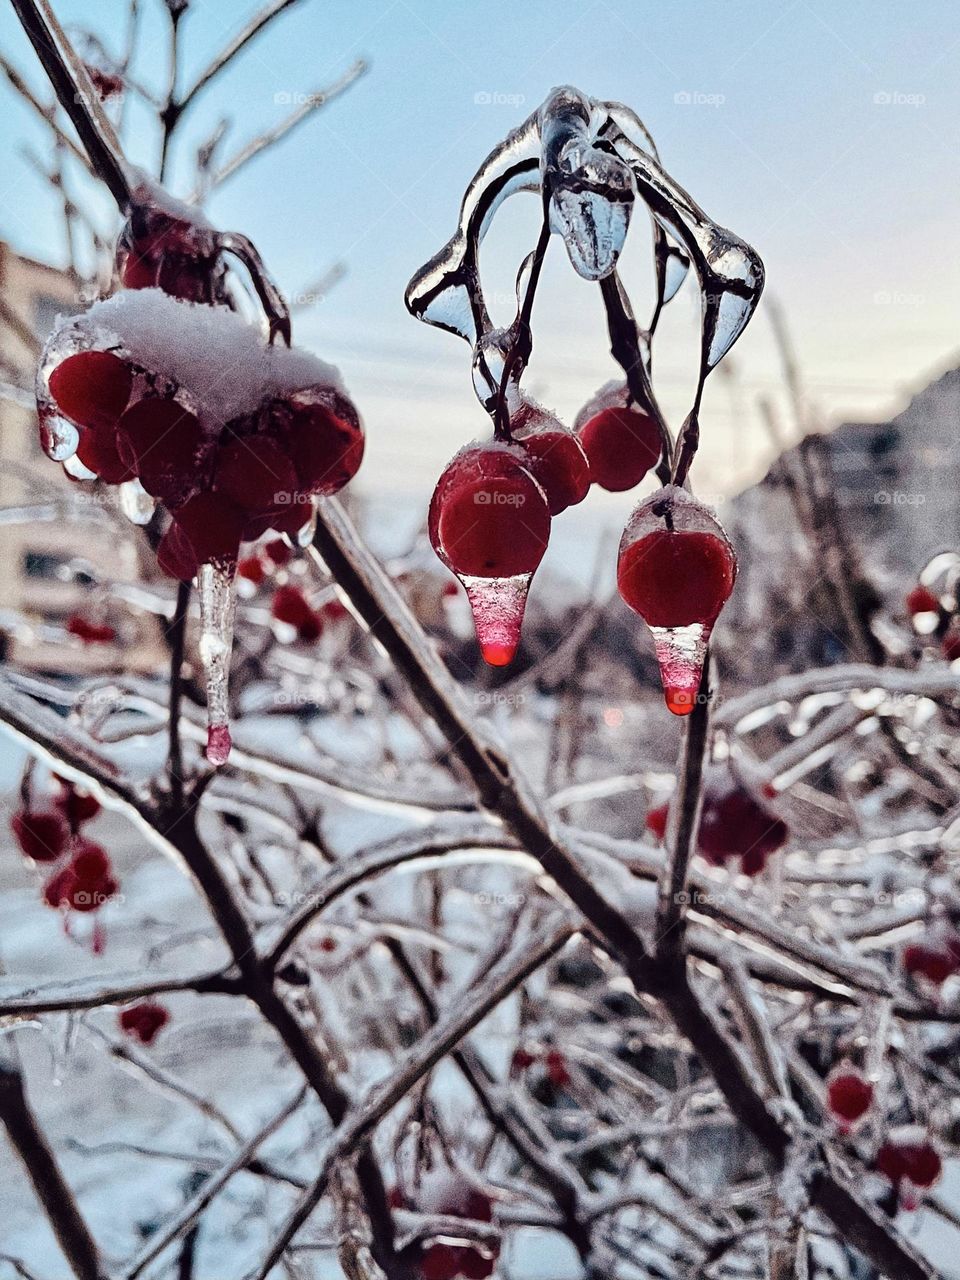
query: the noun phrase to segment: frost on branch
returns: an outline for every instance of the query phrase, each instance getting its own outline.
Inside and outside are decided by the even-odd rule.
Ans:
[[[635,488],[655,466],[661,483],[681,493],[698,446],[700,405],[706,378],[735,342],[755,310],[765,280],[761,259],[744,240],[712,221],[661,166],[657,150],[642,122],[622,104],[592,100],[571,87],[554,90],[544,103],[490,154],[465,192],[457,233],[412,279],[405,294],[408,308],[418,319],[457,334],[472,346],[473,389],[493,420],[495,442],[518,447],[514,460],[530,482],[549,488],[542,470],[545,451],[554,457],[553,485],[564,495],[559,501],[547,493],[551,517],[578,500],[581,468],[593,483],[614,492]],[[626,378],[606,385],[584,407],[576,421],[574,443],[546,451],[526,429],[529,418],[547,414],[524,396],[519,385],[532,350],[531,315],[543,261],[552,235],[560,236],[576,274],[601,286],[613,353]],[[466,583],[483,656],[498,665],[513,659],[527,593],[543,547],[519,575],[504,567],[497,546],[530,542],[529,504],[456,480],[463,470],[461,454],[440,478],[431,512],[432,528],[469,523],[452,512],[473,505],[470,540],[490,552],[473,572],[460,569],[450,539],[432,539],[442,561]],[[662,623],[653,631],[668,707],[679,715],[691,710],[711,626],[732,588],[736,562],[726,537],[704,507],[696,517],[688,494],[684,513],[710,526],[714,532],[675,538],[670,513],[672,499],[638,507],[626,534],[645,518],[658,545],[685,548],[690,554],[671,561],[676,595],[696,595],[702,559],[714,547],[724,546],[717,609],[708,616],[689,602],[677,614],[696,613],[667,644]],[[700,287],[702,310],[699,370],[693,404],[675,439],[659,408],[651,382],[651,344],[663,308],[676,294],[692,265]],[[539,195],[543,212],[539,241],[517,271],[517,315],[509,327],[495,327],[485,302],[479,267],[479,248],[495,214],[509,196],[524,190]],[[639,199],[651,215],[657,295],[648,329],[639,329],[616,268]],[[664,573],[646,573],[647,557],[638,557],[631,578],[632,595],[650,598],[666,581]],[[566,429],[548,414],[556,441]],[[469,452],[478,458],[487,445],[478,444]]]
[[[142,524],[160,502],[172,517],[157,551],[161,568],[185,582],[199,576],[202,628],[200,650],[207,678],[210,761],[221,765],[229,753],[227,686],[233,627],[232,583],[241,545],[272,529],[292,536],[309,535],[317,496],[337,492],[354,475],[362,460],[364,440],[361,421],[334,368],[308,353],[266,343],[260,333],[228,308],[178,300],[157,288],[122,291],[59,326],[44,348],[37,376],[37,401],[43,448],[74,477],[122,485],[131,518]]]

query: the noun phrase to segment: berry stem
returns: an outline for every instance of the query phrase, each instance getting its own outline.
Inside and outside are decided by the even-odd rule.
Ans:
[[[530,323],[534,301],[550,237],[546,198],[540,234],[531,259],[530,272],[522,304],[514,325],[514,334],[510,349],[505,360],[497,395],[494,414],[495,438],[508,441],[512,440],[507,393],[511,380],[519,381],[532,353],[532,329]]]

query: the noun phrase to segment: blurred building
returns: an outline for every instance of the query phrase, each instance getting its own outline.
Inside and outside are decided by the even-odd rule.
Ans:
[[[77,288],[68,273],[19,255],[0,241],[0,463],[0,627],[7,660],[38,671],[77,673],[154,669],[162,655],[161,637],[154,618],[117,598],[124,584],[136,584],[141,576],[142,537],[118,510],[116,491],[102,485],[73,483],[40,449],[32,389],[38,349],[59,316],[78,309]],[[88,624],[114,630],[114,640],[87,643],[70,632],[71,619],[74,630]]]

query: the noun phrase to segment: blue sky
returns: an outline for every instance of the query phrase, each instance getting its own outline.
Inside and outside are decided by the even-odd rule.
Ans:
[[[638,110],[658,141],[665,165],[715,219],[753,241],[766,261],[769,287],[786,309],[813,399],[829,421],[896,408],[909,392],[955,359],[960,271],[955,250],[960,143],[960,12],[946,0],[910,5],[888,0],[673,0],[670,4],[607,0],[466,3],[454,0],[302,0],[202,97],[185,124],[169,185],[185,194],[195,147],[222,115],[233,120],[226,151],[283,117],[290,97],[322,88],[362,54],[371,70],[343,97],[221,189],[208,206],[218,226],[243,230],[255,240],[286,291],[296,293],[341,259],[349,271],[323,304],[298,316],[297,338],[340,366],[364,413],[371,436],[364,482],[373,493],[422,494],[459,444],[483,431],[485,421],[470,390],[467,346],[406,316],[401,297],[408,276],[452,234],[462,189],[491,147],[558,83],[572,82],[594,96],[620,99]],[[536,350],[527,385],[568,419],[599,384],[612,376],[596,289],[575,279],[557,242],[553,245],[534,319]],[[714,377],[703,417],[704,442],[693,480],[701,493],[723,493],[763,472],[771,450],[753,406],[759,393],[783,400],[767,319],[762,309],[732,355],[739,383]],[[32,255],[57,259],[62,242],[54,204],[19,152],[25,142],[42,149],[47,136],[4,86],[0,236]],[[694,371],[697,305],[690,290],[675,303],[656,350],[662,400],[675,423],[685,415]],[[499,215],[484,258],[492,293],[508,295],[517,263],[534,243],[536,202],[520,195]],[[257,6],[228,0],[194,0],[183,26],[187,82]],[[154,85],[163,83],[167,58],[160,0],[142,0],[146,29],[137,74]],[[118,0],[57,0],[64,22],[94,21],[108,43],[119,37],[125,5]],[[623,267],[642,317],[648,309],[649,251],[645,221],[637,218]],[[0,45],[36,86],[43,81],[8,5],[0,8]],[[152,166],[157,143],[143,114],[135,113],[130,158]]]

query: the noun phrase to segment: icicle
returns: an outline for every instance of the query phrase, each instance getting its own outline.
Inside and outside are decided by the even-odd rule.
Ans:
[[[498,667],[508,665],[513,659],[519,644],[524,613],[532,575],[532,573],[505,578],[482,578],[457,575],[466,591],[482,656],[489,665]]]
[[[123,483],[119,486],[120,508],[125,517],[133,523],[140,526],[148,524],[156,509],[156,500],[147,492],[137,478]]]
[[[696,623],[685,627],[650,627],[655,649],[666,705],[673,714],[681,716],[689,714],[695,707],[710,630],[702,624]]]
[[[229,727],[229,670],[232,648],[235,601],[233,590],[234,567],[208,563],[201,566],[198,576],[201,620],[199,650],[206,677],[207,711],[208,730],[206,756],[213,765],[220,766],[226,762],[232,746]]]

